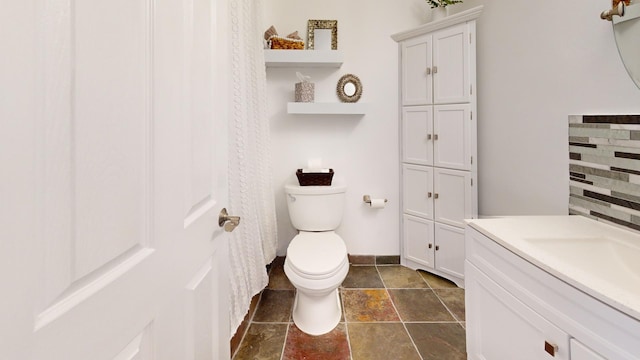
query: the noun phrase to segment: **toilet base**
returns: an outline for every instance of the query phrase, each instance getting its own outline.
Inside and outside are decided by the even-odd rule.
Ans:
[[[296,293],[293,311],[293,321],[300,330],[310,335],[322,335],[327,333],[334,329],[339,323],[342,316],[342,307],[337,287],[331,293],[318,296],[315,294],[307,294],[298,290]]]

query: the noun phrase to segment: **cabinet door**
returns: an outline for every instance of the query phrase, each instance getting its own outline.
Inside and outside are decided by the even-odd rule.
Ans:
[[[425,165],[433,165],[433,110],[432,106],[416,106],[414,107],[404,107],[402,117],[402,152],[403,162]]]
[[[471,120],[470,107],[467,103],[457,105],[444,105],[434,106],[433,125],[434,138],[433,161],[434,166],[464,170],[470,170],[472,166],[471,151]]]
[[[433,220],[433,212],[434,208],[433,199],[433,168],[429,167],[404,164],[403,167],[403,209],[405,213]]]
[[[420,37],[403,42],[401,51],[402,61],[402,101],[403,105],[419,105],[432,104],[432,76],[431,72],[432,62],[432,39],[431,35],[425,35]]]
[[[571,360],[605,360],[605,358],[597,354],[575,339],[570,339],[571,356]]]
[[[434,232],[436,241],[435,244],[435,265],[436,269],[459,278],[464,278],[465,244],[465,233],[464,229],[459,228],[437,223],[436,222]]]
[[[517,299],[471,264],[467,262],[466,268],[465,291],[466,300],[467,350],[469,359],[482,359],[486,360],[501,359],[536,360],[543,359],[552,359],[569,360],[569,336]],[[553,356],[547,352],[544,348],[557,346]]]
[[[468,24],[462,24],[435,32],[433,36],[433,84],[434,104],[465,103],[470,101],[471,86],[470,83],[470,65],[469,54],[470,42]]]
[[[434,168],[434,216],[435,221],[457,227],[464,228],[465,224],[464,219],[472,217],[472,192],[471,173],[464,171]]]
[[[434,233],[434,225],[432,221],[404,214],[403,217],[403,243],[404,257],[409,260],[419,263],[431,268],[434,268],[434,243],[433,239]]]

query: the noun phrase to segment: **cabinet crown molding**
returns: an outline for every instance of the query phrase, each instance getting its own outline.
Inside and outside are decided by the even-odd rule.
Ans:
[[[477,19],[480,15],[484,6],[481,5],[446,17],[443,19],[425,24],[413,29],[408,30],[391,35],[391,37],[394,41],[399,42],[406,40],[410,38],[431,32],[437,30],[461,23]]]

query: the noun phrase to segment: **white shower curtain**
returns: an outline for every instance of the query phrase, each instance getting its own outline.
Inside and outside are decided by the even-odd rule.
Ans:
[[[229,0],[231,80],[229,138],[229,184],[230,206],[233,213],[241,216],[241,224],[230,236],[230,278],[231,284],[230,305],[230,314],[231,336],[235,333],[248,310],[252,296],[260,292],[268,283],[265,266],[273,260],[276,254],[277,239],[274,196],[271,179],[270,160],[269,126],[266,114],[266,77],[262,41],[262,1],[250,0]]]

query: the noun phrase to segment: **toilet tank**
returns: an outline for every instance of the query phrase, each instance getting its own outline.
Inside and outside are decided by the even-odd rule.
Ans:
[[[335,230],[341,223],[344,211],[344,205],[346,186],[342,185],[320,186],[300,186],[296,184],[290,184],[285,186],[286,199],[290,218],[292,225],[297,229],[303,231],[328,231]]]

